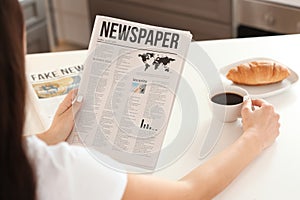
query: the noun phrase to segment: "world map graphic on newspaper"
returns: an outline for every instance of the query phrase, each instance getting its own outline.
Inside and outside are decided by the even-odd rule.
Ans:
[[[167,57],[168,56],[163,56],[155,55],[155,53],[150,53],[146,52],[148,53],[139,54],[138,57],[141,57],[142,61],[143,62],[145,66],[144,71],[147,71],[148,68],[153,67],[154,70],[158,70],[160,68],[158,67],[163,67],[164,71],[168,72],[170,71],[169,64],[174,61],[175,61],[175,59]]]

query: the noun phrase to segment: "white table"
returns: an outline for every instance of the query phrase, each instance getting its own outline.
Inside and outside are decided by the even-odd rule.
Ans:
[[[300,199],[300,139],[298,114],[300,113],[300,86],[298,81],[293,87],[278,95],[266,98],[266,100],[273,104],[278,112],[281,116],[281,134],[275,143],[269,148],[257,159],[246,168],[240,175],[225,191],[218,195],[215,199],[220,200],[265,200]],[[198,45],[206,51],[213,61],[216,67],[219,68],[229,64],[243,59],[255,57],[266,57],[274,59],[288,66],[300,75],[300,35],[289,35],[287,36],[280,36],[256,38],[208,41],[198,42]],[[206,160],[199,160],[200,147],[202,143],[209,123],[210,113],[209,109],[203,109],[208,117],[201,122],[198,129],[197,137],[184,155],[171,165],[155,173],[155,175],[172,179],[178,179]],[[86,55],[86,51],[74,51],[69,52],[29,55],[26,57],[27,63],[27,67],[52,63],[69,64],[76,64],[84,61]],[[212,155],[219,152],[232,143],[243,133],[240,124],[236,123],[225,124],[222,130],[222,135],[214,149],[208,158]],[[38,132],[42,130],[35,115],[32,111],[29,104],[27,115],[26,131]],[[192,75],[188,73],[189,69],[185,69],[183,75],[192,79]],[[208,91],[202,90],[202,94]]]
[[[264,0],[262,1],[268,2],[277,3],[282,5],[291,6],[298,8],[300,7],[300,2],[297,0]]]

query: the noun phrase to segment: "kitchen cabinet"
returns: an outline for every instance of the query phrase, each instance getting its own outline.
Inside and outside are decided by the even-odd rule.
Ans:
[[[145,0],[89,0],[90,19],[91,17],[92,22],[97,14],[115,17],[139,22],[148,24],[180,29],[189,30],[192,32],[194,40],[200,40],[215,39],[228,38],[232,37],[232,21],[231,0],[190,0],[186,1],[180,0],[151,0],[153,1]]]
[[[57,38],[58,42],[65,42],[76,45],[83,48],[87,48],[89,42],[91,30],[90,22],[88,12],[87,4],[87,0],[52,0],[53,9],[52,13],[55,21]]]
[[[24,16],[25,23],[27,34],[27,53],[31,53],[44,52],[50,51],[49,43],[48,39],[48,35],[46,19],[45,10],[45,0],[21,0],[20,3],[22,7]]]
[[[300,1],[287,1],[283,0],[276,3],[267,1],[255,0],[236,0],[234,3],[234,15],[235,21],[234,25],[236,34],[239,37],[244,37],[267,36],[285,34],[293,34],[300,33]]]

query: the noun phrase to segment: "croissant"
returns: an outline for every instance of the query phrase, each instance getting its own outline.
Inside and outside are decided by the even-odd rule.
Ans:
[[[265,61],[254,61],[247,63],[241,64],[237,66],[230,69],[227,74],[226,77],[230,80],[237,84],[250,85],[263,85],[275,83],[282,81],[290,75],[290,72],[288,68],[276,62],[267,60]]]

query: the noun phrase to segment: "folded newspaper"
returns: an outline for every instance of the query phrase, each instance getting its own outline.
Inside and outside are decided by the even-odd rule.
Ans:
[[[34,111],[41,123],[42,129],[39,131],[47,130],[50,126],[56,111],[60,103],[64,98],[68,92],[74,89],[79,87],[80,82],[83,71],[83,64],[77,61],[73,61],[68,63],[61,63],[59,58],[64,59],[66,58],[58,57],[56,55],[56,59],[50,63],[39,63],[39,62],[30,65],[26,72],[27,76],[28,87],[29,97],[29,101],[33,107]],[[49,60],[45,53],[45,57],[42,56],[36,57],[32,57],[31,60],[36,60],[40,57],[42,57]]]
[[[83,66],[74,66],[69,69],[60,68],[54,71],[30,75],[31,82],[37,97],[41,100],[52,98],[56,96],[61,96],[80,84],[78,94],[84,98],[82,106],[75,119],[75,126],[67,141],[71,144],[82,144],[94,152],[98,152],[102,155],[106,155],[125,165],[151,170],[155,169],[163,142],[175,98],[176,90],[178,86],[192,36],[190,32],[153,26],[102,16],[97,16],[95,22],[89,46],[87,59],[84,65],[84,71],[80,76]],[[75,73],[66,73],[71,71]]]

